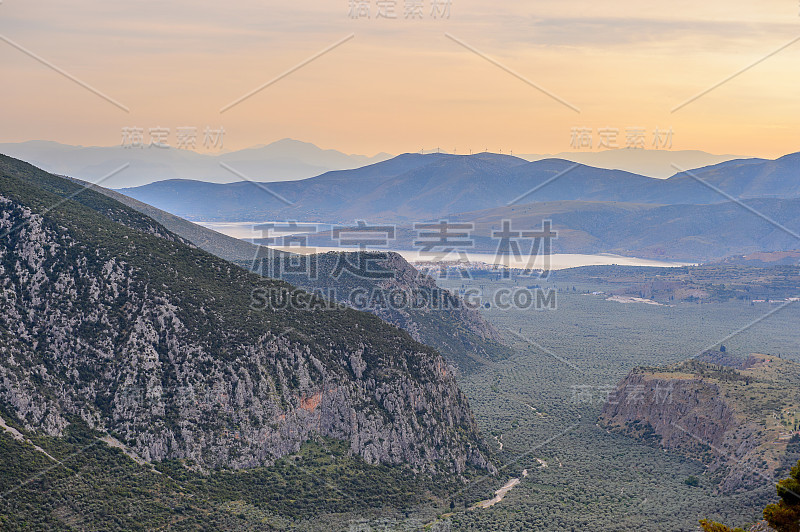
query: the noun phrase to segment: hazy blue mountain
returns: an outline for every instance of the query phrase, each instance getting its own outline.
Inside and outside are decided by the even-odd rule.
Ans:
[[[473,222],[475,229],[471,236],[474,243],[473,252],[495,253],[499,241],[491,237],[493,230],[500,230],[504,219],[512,220],[514,229],[540,229],[543,220],[550,219],[559,237],[553,241],[553,253],[607,253],[656,259],[692,261],[704,261],[745,254],[793,250],[800,248],[800,240],[789,232],[800,234],[800,199],[759,198],[746,200],[746,205],[773,220],[775,224],[751,212],[735,201],[706,205],[666,205],[607,202],[568,201],[531,203],[463,213],[448,218],[452,222]],[[392,246],[398,249],[415,249],[414,242],[418,237],[412,226],[402,225],[397,228],[397,239]],[[309,236],[309,245],[323,247],[332,245],[330,234]],[[788,231],[782,230],[777,224],[784,226]]]
[[[678,173],[667,180],[660,197],[653,197],[654,200],[672,203],[682,197],[684,202],[705,203],[710,201],[690,201],[696,198],[717,201],[726,200],[725,196],[714,190],[708,185],[715,187],[734,197],[741,198],[770,197],[779,198],[800,197],[800,153],[793,153],[774,160],[758,159],[739,159],[685,172]]]
[[[730,201],[727,196],[790,198],[800,197],[799,155],[789,155],[776,160],[752,159],[729,161],[691,171],[691,175],[679,173],[668,179],[656,179],[618,170],[601,169],[560,159],[548,159],[532,162],[509,156],[490,154],[463,156],[444,154],[406,154],[358,169],[329,172],[313,178],[293,182],[212,184],[186,180],[161,182],[120,191],[127,195],[186,218],[211,221],[292,220],[345,223],[358,219],[403,222],[427,220],[459,213],[533,202],[572,201],[593,201],[668,204],[709,204]]]
[[[360,196],[372,190],[387,180],[430,164],[435,161],[450,158],[455,156],[433,154],[429,155],[405,154],[386,161],[352,170],[331,171],[316,177],[298,181],[271,183],[256,183],[245,181],[223,185],[192,180],[172,180],[153,183],[142,187],[120,189],[121,193],[185,218],[197,220],[237,221],[279,219],[289,219],[313,221],[326,221],[332,209],[345,208],[358,201]]]
[[[249,179],[261,181],[277,181],[303,179],[336,169],[350,169],[387,159],[392,156],[384,153],[371,157],[344,154],[335,150],[324,150],[312,144],[291,139],[284,139],[269,144],[232,152],[216,153],[212,151],[203,152],[202,132],[198,132],[197,145],[198,151],[156,147],[128,148],[120,146],[98,147],[71,146],[49,141],[35,141],[0,144],[0,153],[24,160],[53,173],[75,177],[96,183],[121,166],[128,165],[125,169],[102,182],[105,187],[115,188],[135,186],[168,179],[193,179],[210,182],[225,183],[240,181],[241,177],[220,165],[224,163]]]
[[[519,201],[572,199],[577,195],[602,195],[605,190],[616,199],[628,199],[628,191],[657,180],[623,172],[592,168],[561,160],[549,160],[530,163],[515,157],[492,154],[465,156],[442,154],[404,154],[387,161],[354,170],[330,172],[303,181],[258,184],[243,182],[222,185],[183,180],[175,180],[120,190],[124,194],[185,218],[210,221],[297,220],[328,222],[350,222],[358,218],[395,221],[420,220],[461,212],[505,205],[563,172],[568,172],[532,195],[527,195]]]
[[[688,169],[704,167],[743,157],[735,155],[717,155],[697,150],[666,150],[622,148],[618,149],[611,149],[595,152],[563,152],[551,155],[527,154],[518,156],[524,159],[534,161],[550,158],[559,158],[599,168],[616,169],[656,178],[667,178],[677,173],[673,165]]]

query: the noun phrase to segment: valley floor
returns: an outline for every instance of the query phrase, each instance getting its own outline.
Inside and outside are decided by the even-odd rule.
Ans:
[[[0,461],[3,484],[0,496],[0,529],[50,530],[75,528],[134,530],[158,529],[193,530],[207,526],[227,530],[315,530],[546,531],[693,531],[702,517],[742,526],[758,519],[764,506],[775,499],[775,488],[767,482],[755,490],[730,494],[716,493],[715,479],[702,464],[644,442],[609,432],[596,424],[608,392],[634,367],[678,363],[724,341],[729,353],[767,353],[800,362],[799,302],[776,311],[743,301],[654,305],[633,300],[625,304],[585,294],[609,290],[601,284],[571,284],[525,279],[496,280],[440,280],[446,288],[474,287],[486,292],[535,284],[558,289],[555,308],[536,310],[488,308],[482,312],[515,348],[515,354],[506,360],[486,361],[458,378],[485,437],[503,462],[498,476],[472,472],[467,487],[439,484],[410,476],[398,469],[369,467],[348,457],[341,443],[318,441],[272,467],[245,473],[195,474],[175,464],[160,464],[157,472],[133,462],[83,428],[63,440],[25,435],[57,462],[7,432],[0,433],[0,449],[10,460]]]
[[[490,493],[504,483],[503,478],[522,478],[501,502],[475,512],[459,512],[448,519],[453,530],[653,530],[696,530],[698,519],[706,517],[741,526],[759,520],[762,508],[775,498],[775,487],[768,482],[754,491],[722,495],[715,492],[715,479],[702,464],[628,437],[607,432],[595,423],[609,391],[634,367],[665,365],[685,360],[722,341],[734,353],[762,352],[800,361],[799,304],[765,317],[769,310],[740,301],[714,304],[678,303],[669,306],[633,301],[623,304],[600,297],[585,297],[587,291],[603,291],[603,285],[557,285],[544,281],[542,286],[558,288],[556,308],[539,310],[485,309],[485,314],[517,349],[517,355],[500,362],[487,361],[479,371],[461,376],[460,383],[469,398],[482,430],[505,461],[501,479],[486,480],[485,491]],[[454,289],[463,285],[482,287],[484,292],[530,284],[530,280],[458,280],[439,282]],[[684,482],[690,477],[698,477],[700,486],[693,487]],[[521,477],[524,468],[530,475]]]

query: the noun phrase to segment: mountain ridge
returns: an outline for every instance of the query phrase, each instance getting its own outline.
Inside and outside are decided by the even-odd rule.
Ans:
[[[282,274],[278,277],[309,291],[319,290],[324,294],[338,296],[337,301],[352,306],[352,294],[355,289],[387,295],[403,293],[409,298],[439,293],[453,304],[447,308],[392,308],[378,304],[364,304],[358,309],[375,314],[385,321],[409,332],[415,340],[438,349],[450,363],[456,364],[459,370],[474,368],[476,356],[489,360],[507,357],[511,352],[503,343],[499,333],[474,309],[468,309],[459,296],[445,295],[432,279],[416,271],[410,264],[397,254],[388,252],[379,257],[378,266],[392,273],[391,278],[378,280],[354,279],[350,272],[339,278],[332,275],[337,260],[355,262],[360,260],[355,253],[336,254],[335,256],[315,255],[305,258],[294,256],[296,260],[312,260],[316,276]],[[116,200],[153,219],[197,247],[249,270],[264,274],[264,260],[290,260],[291,254],[252,244],[214,231],[183,219],[114,191],[68,177],[75,182]],[[282,272],[281,268],[267,268],[267,272],[272,271]]]
[[[260,180],[291,180],[314,176],[334,169],[355,168],[392,157],[384,153],[373,156],[349,155],[335,150],[319,148],[313,144],[286,138],[269,144],[232,151],[194,151],[175,147],[163,148],[149,146],[145,139],[142,147],[106,146],[72,146],[49,141],[31,141],[20,143],[0,143],[0,152],[16,158],[28,161],[50,172],[77,177],[93,182],[101,181],[105,186],[115,188],[140,185],[160,180],[175,178],[199,178],[208,182],[228,183],[242,180],[235,172]],[[197,149],[201,150],[202,132],[198,130]],[[108,174],[124,165],[125,169],[112,176]],[[222,163],[233,169],[224,168]]]
[[[731,196],[744,198],[769,197],[788,199],[800,197],[800,179],[795,158],[791,154],[775,160],[746,160],[729,161],[673,175],[668,179],[656,179],[618,170],[596,168],[560,159],[548,159],[532,162],[506,156],[427,154],[403,154],[392,159],[357,169],[331,172],[299,181],[264,183],[243,182],[212,187],[201,182],[181,181],[160,182],[136,188],[120,189],[122,193],[186,218],[207,221],[247,221],[263,219],[289,219],[351,224],[355,218],[394,222],[426,221],[454,214],[531,202],[560,201],[598,201],[658,204],[689,204],[708,205],[730,201]]]
[[[25,429],[60,435],[75,415],[92,427],[104,429],[148,461],[190,458],[203,467],[245,468],[269,463],[296,450],[313,433],[342,440],[368,463],[407,464],[414,469],[462,472],[468,467],[492,468],[466,400],[438,352],[413,341],[409,335],[368,314],[344,308],[309,311],[293,309],[250,310],[251,288],[264,287],[308,298],[285,282],[264,279],[185,243],[151,219],[103,195],[9,158],[0,156],[3,240],[0,262],[4,271],[0,314],[4,356],[0,368],[0,400]]]
[[[779,477],[800,458],[800,446],[795,445],[791,436],[797,432],[796,410],[800,398],[794,385],[800,372],[800,365],[774,356],[755,353],[745,357],[715,350],[705,352],[699,357],[665,368],[636,368],[616,386],[612,399],[604,404],[599,423],[610,430],[625,433],[702,461],[708,465],[710,474],[716,477],[721,492],[751,489],[763,484],[764,480]]]

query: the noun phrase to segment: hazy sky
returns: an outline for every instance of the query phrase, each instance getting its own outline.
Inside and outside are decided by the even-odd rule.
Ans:
[[[795,0],[714,1],[701,6],[697,2],[585,1],[557,2],[452,0],[291,1],[117,0],[2,0],[0,7],[0,82],[1,142],[43,139],[82,145],[119,145],[123,126],[148,128],[170,127],[169,144],[176,145],[176,127],[198,128],[198,151],[202,151],[202,129],[225,127],[225,149],[236,149],[290,137],[351,153],[401,152],[428,149],[550,153],[570,150],[572,128],[589,127],[597,149],[600,128],[618,128],[617,145],[625,146],[627,128],[643,128],[647,147],[652,145],[654,129],[673,129],[673,149],[702,149],[710,152],[773,156],[800,150],[798,84],[800,77],[800,41],[764,58],[800,36],[800,6]],[[222,113],[222,108],[351,35],[351,39]],[[124,111],[14,47],[7,39],[130,110]],[[763,58],[761,62],[675,112],[671,109]],[[421,19],[404,17],[414,3],[421,4]],[[393,5],[397,18],[378,17],[378,11]],[[441,17],[449,2],[449,18]]]

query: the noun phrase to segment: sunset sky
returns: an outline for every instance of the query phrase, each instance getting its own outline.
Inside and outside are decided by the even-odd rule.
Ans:
[[[423,0],[421,20],[404,17],[411,1],[211,1],[3,0],[0,6],[0,62],[2,66],[0,143],[42,139],[71,144],[119,145],[122,127],[168,127],[173,145],[177,127],[225,127],[225,149],[238,149],[290,137],[351,153],[403,152],[429,149],[548,153],[570,151],[571,128],[591,127],[596,150],[599,128],[619,128],[618,145],[625,145],[625,128],[643,128],[650,148],[654,129],[673,129],[673,148],[769,157],[800,150],[799,122],[800,40],[800,7],[796,1],[698,2],[573,1],[565,2],[452,0],[448,17],[433,17],[434,0]],[[225,111],[219,110],[340,41],[340,45]],[[676,106],[763,58],[761,62],[675,112]],[[129,113],[33,58],[33,54],[128,109]],[[395,6],[396,18],[377,17],[381,4]],[[350,4],[369,5],[369,18],[351,16],[366,13]],[[530,84],[546,89],[552,98]]]

